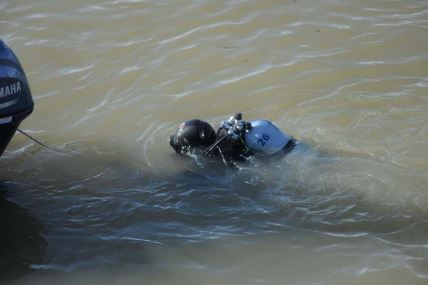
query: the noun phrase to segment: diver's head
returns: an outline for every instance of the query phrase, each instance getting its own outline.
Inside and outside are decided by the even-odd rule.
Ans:
[[[187,121],[183,122],[178,128],[175,134],[170,136],[170,144],[174,149],[177,153],[182,153],[190,149],[201,147],[207,147],[213,144],[216,140],[216,134],[214,130],[207,122],[197,119]]]

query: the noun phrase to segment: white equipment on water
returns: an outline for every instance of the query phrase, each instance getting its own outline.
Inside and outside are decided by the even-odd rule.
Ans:
[[[269,155],[275,154],[284,149],[287,144],[292,138],[291,136],[285,133],[275,126],[272,122],[265,120],[253,120],[255,121],[250,121],[251,129],[246,131],[245,136],[245,143],[248,148],[252,151],[258,153]]]

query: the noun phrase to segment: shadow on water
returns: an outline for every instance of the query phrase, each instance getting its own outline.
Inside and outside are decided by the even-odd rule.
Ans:
[[[354,153],[336,153],[326,150],[321,150],[302,143],[295,151],[286,156],[264,161],[260,160],[241,165],[239,170],[209,169],[198,161],[194,171],[189,171],[180,176],[186,177],[192,184],[199,180],[200,188],[211,188],[216,191],[197,191],[204,196],[199,198],[200,202],[193,205],[194,209],[198,209],[198,204],[203,204],[206,210],[214,200],[217,205],[210,210],[216,214],[214,221],[222,220],[234,225],[235,233],[241,235],[247,233],[281,233],[295,229],[301,229],[321,235],[346,238],[365,237],[375,237],[387,243],[393,243],[399,240],[419,244],[424,244],[423,236],[427,229],[428,211],[423,196],[412,189],[395,189],[401,177],[400,169],[383,162],[377,162],[373,158]],[[231,217],[226,218],[228,210]]]
[[[302,237],[309,236],[314,240],[313,249],[332,246],[333,253],[339,243],[347,251],[356,239],[361,242],[376,240],[387,250],[391,247],[414,259],[416,271],[423,272],[425,249],[426,211],[412,206],[407,194],[396,199],[386,197],[388,185],[375,184],[394,174],[393,170],[385,174],[378,172],[378,177],[365,178],[366,170],[375,173],[379,165],[370,158],[362,158],[352,155],[323,153],[317,149],[300,147],[295,153],[270,161],[252,161],[233,170],[216,163],[182,159],[174,155],[164,158],[177,166],[177,171],[169,173],[154,172],[141,161],[133,162],[131,157],[115,152],[80,151],[72,154],[65,167],[62,156],[41,151],[22,159],[15,157],[22,175],[36,187],[25,192],[25,196],[31,196],[38,208],[38,217],[49,228],[45,236],[49,243],[49,263],[37,267],[41,282],[32,284],[55,284],[55,278],[62,279],[64,274],[77,280],[74,284],[83,284],[76,273],[88,270],[101,277],[115,268],[120,272],[129,267],[147,268],[153,276],[181,268],[183,262],[197,266],[205,259],[211,262],[212,256],[199,255],[198,247],[210,247],[216,240],[222,247],[226,240],[235,239],[238,249],[243,240],[256,244],[252,247],[245,247],[238,255],[245,255],[247,250],[264,256],[257,248],[270,243],[262,237],[272,235],[279,247],[295,239],[300,249],[305,247]],[[1,203],[6,203],[13,214],[2,214],[2,220],[10,222],[2,228],[16,226],[15,230],[7,230],[2,244],[8,253],[7,258],[14,258],[15,278],[31,271],[29,264],[43,264],[45,244],[40,234],[41,224],[3,197]],[[37,243],[26,244],[27,231],[31,231],[34,241],[39,240],[38,247],[29,247]],[[44,162],[25,174],[28,165],[34,165],[37,158]],[[11,236],[16,230],[23,235],[22,241]],[[223,250],[223,254],[235,254],[236,248]],[[282,262],[285,255],[278,256],[275,264]],[[21,217],[22,221],[16,218],[4,220],[4,216]],[[189,260],[188,251],[198,254]],[[174,258],[174,253],[183,249],[183,253]],[[274,254],[277,250],[270,248],[269,254]],[[34,281],[31,275],[23,279]],[[305,264],[307,260],[302,258],[301,263]]]
[[[27,211],[16,204],[9,199],[17,189],[9,186],[4,183],[0,182],[0,216],[1,226],[0,243],[0,283],[9,280],[21,277],[35,270],[30,267],[34,264],[41,264],[45,262],[45,249],[47,245],[41,233],[43,229],[43,225],[38,220],[31,216]]]

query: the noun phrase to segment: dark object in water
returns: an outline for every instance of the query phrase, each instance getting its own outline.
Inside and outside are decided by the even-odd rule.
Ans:
[[[282,131],[269,121],[265,120],[243,121],[241,113],[238,113],[221,123],[216,134],[211,126],[207,123],[198,119],[187,121],[181,124],[174,135],[170,136],[170,144],[178,154],[199,153],[200,156],[221,158],[226,165],[233,165],[237,162],[245,161],[254,156],[270,157],[281,153],[285,154],[291,151],[296,145],[296,140],[292,137]]]
[[[198,119],[194,119],[183,122],[177,129],[176,134],[170,136],[170,144],[174,149],[178,153],[182,154],[192,148],[203,147],[208,147],[216,141],[216,135],[214,129],[206,122]]]
[[[0,284],[4,284],[15,279],[21,278],[25,275],[35,271],[31,265],[40,265],[46,262],[46,250],[47,244],[43,236],[42,232],[44,228],[42,224],[26,210],[15,203],[9,200],[10,194],[22,189],[16,189],[12,184],[12,187],[0,181],[0,225],[1,229],[0,240]]]
[[[0,156],[1,156],[14,134],[19,125],[33,110],[34,103],[31,94],[30,88],[24,71],[18,59],[11,49],[0,39]]]

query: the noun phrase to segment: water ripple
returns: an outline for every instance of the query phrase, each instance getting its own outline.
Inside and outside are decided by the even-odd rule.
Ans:
[[[425,1],[373,1],[364,5],[351,1],[282,1],[234,1],[227,3],[200,1],[178,4],[171,1],[95,1],[88,3],[80,1],[1,1],[3,38],[18,54],[27,73],[36,103],[35,111],[23,124],[24,128],[59,151],[45,150],[17,135],[0,162],[2,180],[23,182],[15,197],[46,226],[45,237],[49,246],[49,262],[45,265],[33,264],[32,268],[49,276],[49,270],[69,272],[73,278],[82,269],[106,266],[148,265],[144,275],[117,274],[123,276],[136,275],[137,284],[155,274],[154,283],[176,284],[164,279],[168,275],[189,285],[202,280],[208,284],[290,283],[295,284],[391,283],[393,279],[416,285],[426,280],[427,245],[426,240],[428,197],[425,190],[427,181],[427,96],[425,18],[428,12]],[[192,118],[206,119],[214,124],[240,110],[246,118],[267,118],[304,143],[283,159],[268,162],[254,161],[233,171],[218,164],[197,159],[177,157],[168,144],[168,137],[181,121]],[[27,283],[38,284],[36,273]]]

